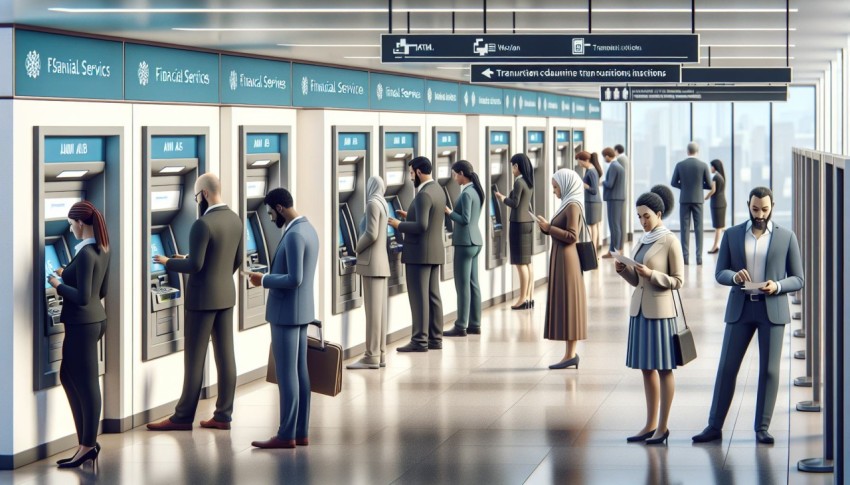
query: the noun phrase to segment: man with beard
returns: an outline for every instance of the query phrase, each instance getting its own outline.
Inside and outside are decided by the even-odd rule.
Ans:
[[[221,180],[211,172],[200,176],[195,183],[195,199],[199,207],[199,216],[190,229],[189,255],[171,257],[155,256],[156,262],[165,265],[167,270],[190,275],[186,284],[184,368],[184,379],[182,393],[173,416],[157,423],[147,424],[149,430],[158,431],[191,430],[202,386],[203,372],[208,344],[211,337],[217,369],[218,381],[218,394],[215,412],[212,419],[200,422],[201,428],[230,429],[236,383],[236,368],[233,339],[233,308],[235,304],[235,288],[233,275],[243,262],[243,225],[239,217],[221,201]]]
[[[754,333],[758,330],[759,356],[759,376],[754,424],[757,442],[767,444],[774,444],[774,438],[768,432],[778,390],[781,355],[786,324],[791,322],[787,294],[800,290],[804,284],[803,268],[796,236],[790,231],[770,221],[774,205],[773,193],[766,187],[757,187],[750,192],[749,200],[750,220],[729,229],[723,237],[716,267],[716,281],[722,285],[731,286],[725,318],[726,325],[708,425],[703,432],[691,438],[698,443],[722,439],[722,428],[733,397],[738,371]]]
[[[446,204],[444,192],[432,178],[432,164],[428,158],[420,156],[408,162],[410,177],[418,192],[412,203],[409,211],[396,211],[400,216],[406,218],[405,222],[390,218],[387,222],[403,236],[402,262],[406,265],[406,279],[412,318],[412,334],[410,343],[397,349],[400,352],[423,352],[442,349],[443,316],[441,298],[439,290],[439,267],[444,263],[445,253],[443,242],[444,211]]]

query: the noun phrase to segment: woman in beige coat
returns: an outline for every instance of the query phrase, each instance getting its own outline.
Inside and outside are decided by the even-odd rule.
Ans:
[[[668,420],[673,398],[675,385],[672,370],[676,368],[673,339],[677,331],[674,291],[683,286],[684,262],[680,243],[670,230],[663,226],[662,219],[672,213],[674,198],[672,191],[667,186],[659,185],[639,197],[636,204],[638,218],[645,232],[633,253],[633,258],[638,264],[631,267],[616,261],[616,271],[630,284],[636,288],[631,298],[629,334],[626,366],[642,370],[647,410],[646,424],[638,434],[627,438],[628,443],[644,441],[648,444],[659,444],[666,441],[669,435]]]

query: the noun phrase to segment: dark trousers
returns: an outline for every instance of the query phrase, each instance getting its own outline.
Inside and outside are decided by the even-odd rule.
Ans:
[[[697,255],[696,259],[697,263],[702,263],[703,233],[703,203],[685,203],[680,205],[680,237],[683,254],[683,258],[686,265],[689,261],[689,241],[691,222],[693,218],[695,232],[696,246],[696,251]]]
[[[271,325],[272,349],[275,360],[275,370],[278,382],[280,413],[280,424],[277,437],[282,440],[291,440],[308,437],[308,433],[311,393],[310,382],[307,364],[307,332],[308,324],[302,325]]]
[[[221,422],[231,422],[236,383],[236,368],[233,337],[233,308],[213,311],[185,311],[186,321],[184,336],[184,380],[182,393],[171,420],[176,423],[193,423],[202,385],[204,368],[208,345],[211,337],[218,378],[218,394],[214,419]]]
[[[106,321],[96,323],[80,324],[69,323],[65,325],[65,333],[62,350],[62,360],[60,370],[60,381],[69,401],[76,429],[79,444],[90,447],[95,447],[101,411],[102,401],[98,375],[98,354],[97,343],[104,336]]]
[[[610,238],[609,251],[618,250],[623,247],[623,236],[622,225],[624,201],[620,200],[609,200],[607,203],[607,214],[610,233]]]
[[[482,246],[454,246],[454,275],[457,298],[457,318],[455,322],[455,327],[463,329],[479,329],[481,325],[481,313],[482,309],[481,294],[478,279],[478,256],[481,252]]]
[[[412,335],[411,342],[424,348],[429,344],[434,345],[440,345],[442,340],[443,322],[443,313],[439,287],[440,279],[439,275],[440,271],[439,265],[406,264],[406,280],[412,317]]]
[[[709,418],[709,425],[717,429],[722,429],[726,417],[735,391],[737,376],[745,354],[754,333],[758,331],[759,361],[759,375],[754,426],[755,431],[767,430],[770,424],[778,391],[780,364],[785,327],[781,324],[773,324],[769,321],[765,301],[752,302],[746,299],[741,317],[738,322],[726,324],[720,360]]]

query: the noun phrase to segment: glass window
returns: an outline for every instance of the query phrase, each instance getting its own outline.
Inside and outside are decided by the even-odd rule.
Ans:
[[[597,152],[601,156],[602,149],[606,147],[614,147],[617,143],[627,147],[626,114],[626,103],[602,103],[603,137],[603,147],[591,147],[593,151]],[[604,164],[604,160],[600,158],[600,162]]]
[[[733,184],[732,180],[733,174],[731,169],[732,155],[732,103],[693,103],[693,140],[699,144],[700,149],[699,158],[708,164],[715,159],[721,160],[726,176],[726,183],[725,190],[727,202],[726,221],[726,227],[731,226],[732,218],[729,206]],[[707,201],[704,210],[704,229],[707,231],[712,229],[710,205]]]
[[[632,139],[633,153],[631,157],[633,184],[633,199],[650,190],[653,185],[664,184],[669,186],[675,164],[686,157],[686,147],[690,139],[690,103],[662,103],[648,102],[644,103],[632,103]],[[672,230],[679,230],[679,220],[676,212],[665,221],[665,225]],[[632,217],[634,231],[643,232],[636,217]],[[673,190],[678,200],[678,191]],[[629,206],[634,207],[632,202]]]
[[[770,187],[770,103],[735,103],[733,108],[734,116],[734,178],[734,196],[729,202],[729,206],[732,210],[735,224],[742,222],[749,218],[749,214],[747,197],[752,188],[759,186]]]
[[[772,189],[776,198],[776,210],[772,218],[779,224],[790,228],[792,223],[791,216],[793,200],[792,194],[793,174],[791,151],[793,147],[815,149],[815,91],[813,86],[797,86],[789,88],[788,102],[773,102],[773,124],[772,155],[773,182]]]

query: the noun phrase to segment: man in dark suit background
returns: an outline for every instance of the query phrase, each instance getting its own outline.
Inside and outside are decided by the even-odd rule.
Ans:
[[[430,349],[437,350],[442,349],[443,313],[439,287],[440,279],[439,275],[440,265],[445,263],[445,250],[443,244],[444,211],[446,205],[445,194],[439,185],[432,179],[432,164],[428,158],[421,156],[408,161],[410,177],[418,192],[412,203],[409,211],[396,211],[400,216],[406,218],[405,222],[390,218],[388,222],[399,233],[403,235],[403,243],[402,261],[406,266],[406,279],[412,318],[412,331],[411,342],[398,348],[398,352],[426,352]]]
[[[754,426],[759,443],[772,444],[775,440],[768,432],[778,391],[781,355],[786,324],[791,322],[787,294],[800,290],[804,284],[803,268],[797,239],[792,232],[769,221],[774,207],[773,195],[767,187],[757,187],[751,191],[749,199],[750,220],[729,229],[723,236],[716,268],[717,283],[731,287],[727,304],[725,331],[708,426],[703,432],[693,437],[693,442],[707,442],[721,439],[723,425],[733,397],[738,371],[754,333],[758,330],[759,356],[759,375]],[[764,284],[757,288],[748,289],[744,286],[750,282]]]
[[[195,183],[195,199],[199,206],[199,218],[191,225],[189,255],[170,258],[158,255],[155,260],[171,271],[190,275],[186,284],[184,370],[183,390],[173,416],[157,423],[147,424],[148,429],[156,431],[191,430],[201,390],[207,348],[211,337],[218,376],[218,393],[215,412],[212,419],[200,423],[203,428],[230,429],[236,383],[236,369],[233,338],[233,309],[236,297],[233,275],[242,263],[243,226],[240,218],[221,201],[221,180],[211,172],[200,176]]]
[[[606,203],[610,237],[609,252],[601,257],[610,259],[614,250],[620,250],[623,246],[623,235],[622,224],[626,193],[626,185],[625,170],[616,158],[617,154],[614,149],[607,147],[601,152],[609,167],[602,182],[603,190],[603,199]]]
[[[703,229],[703,211],[704,199],[703,190],[711,190],[711,175],[709,165],[695,157],[699,150],[698,143],[690,142],[687,146],[688,158],[677,163],[675,167],[671,182],[672,186],[680,189],[680,237],[685,265],[689,263],[689,242],[691,218],[693,218],[696,242],[696,259],[697,265],[702,265]]]

